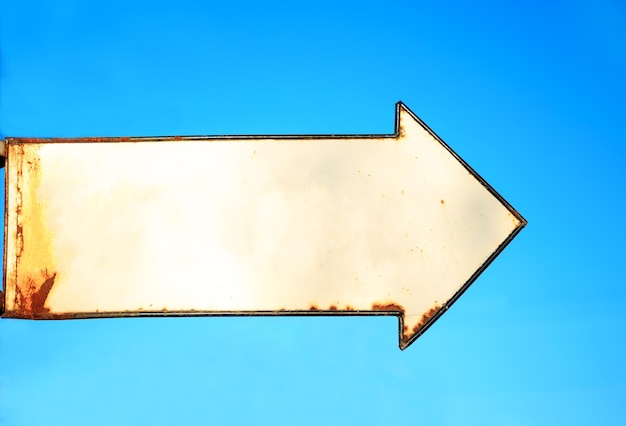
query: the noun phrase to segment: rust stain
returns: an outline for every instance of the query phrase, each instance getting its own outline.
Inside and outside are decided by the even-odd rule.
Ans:
[[[352,306],[348,305],[347,305],[345,309],[347,311],[353,311],[355,310]]]
[[[316,311],[319,310],[317,306],[315,305],[311,305],[309,309],[312,311]]]
[[[376,303],[372,305],[372,310],[379,311],[399,312],[404,315],[405,310],[402,306],[395,303],[380,304]]]
[[[31,308],[34,313],[43,312],[49,312],[49,309],[45,308],[45,303],[49,293],[53,286],[56,278],[56,273],[54,273],[42,283],[38,290],[32,294],[31,299]]]
[[[329,310],[334,311],[338,310],[337,309],[337,306],[335,305],[331,305],[329,308]]]
[[[22,225],[18,223],[16,226],[17,251],[17,253],[18,259],[21,254],[21,253],[23,246],[23,229]],[[17,210],[17,215],[20,216],[21,214],[21,206],[18,206],[16,210]]]
[[[417,333],[428,321],[438,313],[442,306],[436,305],[435,306],[425,313],[423,314],[421,319],[419,323],[414,327],[413,328],[413,333]]]
[[[411,335],[408,330],[408,326],[404,326],[403,332],[402,336],[403,336],[402,340],[403,342],[407,342],[410,339]]]
[[[7,306],[8,310],[19,317],[40,318],[49,317],[49,310],[45,305],[57,277],[55,265],[52,247],[53,238],[47,224],[47,206],[41,200],[39,191],[42,177],[41,164],[39,153],[40,146],[34,145],[26,147],[20,143],[9,148],[16,164],[15,173],[13,207],[8,203],[8,208],[14,208],[14,212],[7,212],[10,218],[9,227],[14,226],[15,233],[8,232],[8,236],[14,235],[15,240],[7,242],[14,245],[15,258],[11,259],[13,267],[11,283],[14,287],[13,297],[11,301],[13,306]]]
[[[55,281],[57,274],[55,273],[50,274],[47,270],[41,270],[39,280],[29,276],[25,281],[25,285],[21,285],[16,288],[15,299],[15,307],[13,311],[13,315],[24,318],[29,318],[40,319],[49,317],[50,310],[44,306]]]

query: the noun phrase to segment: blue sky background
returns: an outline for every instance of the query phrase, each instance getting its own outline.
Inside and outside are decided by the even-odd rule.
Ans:
[[[393,133],[395,101],[402,100],[530,221],[527,227],[439,321],[404,352],[398,351],[396,317],[122,319],[49,322],[0,319],[0,425],[272,424],[587,425],[622,425],[626,420],[626,297],[624,203],[625,183],[626,5],[618,0],[527,2],[381,1],[250,2],[156,1],[0,1],[0,135],[5,136],[80,136],[224,134]]]

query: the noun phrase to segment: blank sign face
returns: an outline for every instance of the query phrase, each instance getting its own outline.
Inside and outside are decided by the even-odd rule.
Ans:
[[[149,315],[397,315],[400,319],[400,347],[406,347],[447,308],[525,225],[525,220],[403,105],[398,103],[395,134],[366,136],[153,138],[48,140],[11,138],[7,139],[6,273],[5,317],[48,319]]]

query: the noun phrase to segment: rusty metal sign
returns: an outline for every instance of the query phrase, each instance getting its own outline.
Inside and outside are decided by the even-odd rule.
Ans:
[[[395,133],[390,135],[262,136],[48,139],[6,138],[5,293],[3,318],[66,319],[101,317],[213,315],[398,315],[400,348],[405,349],[454,302],[527,223],[524,219],[401,102],[397,104]]]

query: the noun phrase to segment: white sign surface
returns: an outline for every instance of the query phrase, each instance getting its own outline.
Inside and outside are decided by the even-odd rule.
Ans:
[[[150,315],[355,315],[388,314],[400,316],[400,348],[405,348],[450,306],[526,223],[523,218],[401,103],[397,105],[396,134],[367,136],[227,137],[51,139],[7,138],[7,167],[5,317],[48,319]]]

